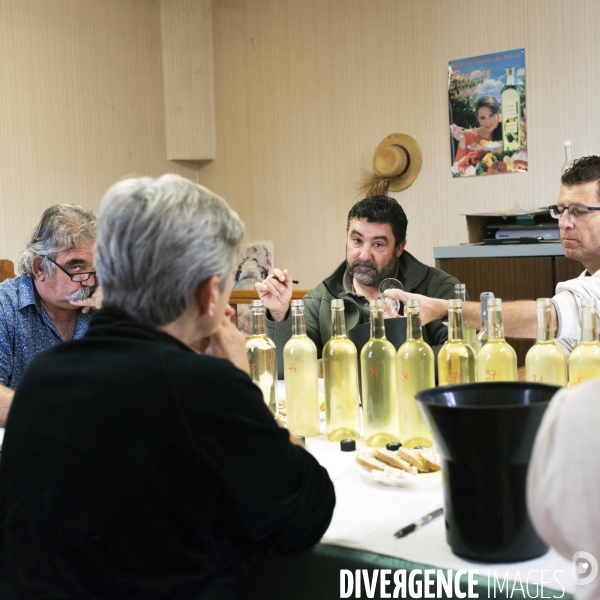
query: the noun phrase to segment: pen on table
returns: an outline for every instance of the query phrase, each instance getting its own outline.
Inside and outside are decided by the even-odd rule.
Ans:
[[[443,513],[443,508],[439,508],[432,512],[427,514],[411,524],[404,527],[395,533],[394,535],[397,539],[405,536],[419,529]]]
[[[279,278],[274,275],[271,276],[271,277],[281,283],[284,283],[280,281]],[[292,280],[292,283],[295,284],[299,284],[299,281],[297,280]]]

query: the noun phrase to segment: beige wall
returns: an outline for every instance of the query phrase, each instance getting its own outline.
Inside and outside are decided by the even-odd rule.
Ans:
[[[161,52],[160,12],[158,0],[0,0],[0,257],[15,260],[22,245],[38,220],[44,208],[54,203],[71,202],[97,209],[102,195],[113,182],[127,174],[158,175],[169,170],[196,179],[196,167],[167,162]]]
[[[304,289],[313,286],[344,258],[344,217],[357,198],[356,185],[362,169],[370,167],[374,147],[389,133],[402,132],[415,136],[423,151],[423,167],[417,182],[397,196],[409,216],[408,249],[423,261],[433,262],[433,247],[467,242],[464,213],[509,208],[515,201],[527,209],[556,202],[564,139],[572,139],[575,156],[600,152],[599,91],[600,37],[600,3],[596,0],[506,0],[488,3],[477,0],[213,0],[216,89],[217,159],[200,170],[198,180],[221,194],[242,214],[251,240],[274,239],[277,265],[289,267]],[[530,173],[452,180],[449,171],[450,153],[448,137],[447,82],[448,60],[525,47]]]
[[[273,239],[278,265],[289,267],[304,289],[315,285],[344,258],[344,217],[357,198],[357,184],[377,145],[388,133],[405,132],[417,139],[423,151],[423,168],[417,182],[397,195],[409,217],[408,249],[424,261],[433,262],[433,247],[467,241],[463,213],[508,208],[517,201],[524,208],[546,205],[556,200],[564,139],[573,139],[575,155],[599,153],[600,42],[597,34],[600,6],[598,0],[527,0],[486,3],[475,0],[212,0],[216,121],[216,159],[202,167],[167,161],[159,0],[0,0],[0,257],[14,258],[45,207],[56,202],[77,202],[96,209],[103,193],[113,181],[129,173],[157,175],[173,170],[197,180],[223,195],[246,221],[249,240]],[[454,181],[450,179],[446,84],[448,60],[522,47],[526,49],[528,126],[530,173]]]

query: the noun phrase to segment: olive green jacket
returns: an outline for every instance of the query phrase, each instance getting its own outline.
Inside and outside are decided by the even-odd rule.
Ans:
[[[337,298],[343,299],[345,306],[345,319],[347,331],[369,320],[368,300],[364,296],[345,291],[343,282],[346,269],[345,261],[333,273],[314,289],[309,291],[304,298],[304,310],[307,336],[316,344],[319,359],[324,346],[331,336],[331,300]],[[440,270],[421,263],[408,252],[404,251],[399,258],[397,271],[394,277],[402,282],[406,291],[436,298],[451,299],[455,297],[455,284],[460,282],[454,277]],[[266,326],[267,334],[274,342],[276,346],[279,378],[283,378],[283,348],[291,336],[292,330],[291,318],[289,312],[285,321],[279,322],[272,321],[267,311]],[[423,327],[423,339],[431,345],[436,355],[447,338],[447,326],[440,320],[434,320]]]

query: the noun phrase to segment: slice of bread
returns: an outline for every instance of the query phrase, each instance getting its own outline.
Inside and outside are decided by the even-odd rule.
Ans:
[[[418,469],[400,457],[397,453],[384,449],[377,449],[373,451],[374,456],[381,461],[386,463],[391,466],[395,467],[416,475],[418,473]]]
[[[436,472],[441,470],[441,466],[434,452],[431,448],[422,448],[417,451],[421,459],[429,471],[434,471]]]
[[[362,453],[357,455],[355,459],[357,463],[366,469],[370,471],[379,471],[383,472],[386,468],[386,464],[382,462],[367,452]]]
[[[397,452],[399,457],[400,457],[415,467],[421,472],[425,472],[429,470],[426,465],[421,456],[418,450],[400,447]]]

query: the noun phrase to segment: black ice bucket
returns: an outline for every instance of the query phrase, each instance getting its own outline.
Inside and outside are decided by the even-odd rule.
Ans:
[[[490,382],[439,387],[419,392],[416,396],[442,458],[443,483],[447,542],[455,554],[473,560],[487,562],[511,562],[528,560],[543,554],[549,549],[535,532],[526,510],[526,475],[537,430],[549,402],[560,387],[526,382]]]

